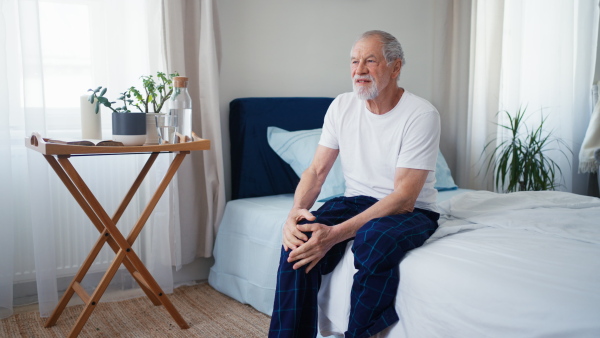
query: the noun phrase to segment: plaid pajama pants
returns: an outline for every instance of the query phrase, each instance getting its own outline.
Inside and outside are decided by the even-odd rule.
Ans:
[[[387,216],[373,219],[361,227],[357,233],[352,246],[354,257],[354,264],[358,271],[354,276],[351,294],[351,307],[348,330],[344,337],[370,337],[396,322],[399,318],[395,310],[395,299],[399,282],[399,264],[406,252],[422,245],[435,231],[439,214],[426,210],[416,209],[411,213]],[[307,275],[303,267],[295,271],[292,263],[286,262],[289,254],[282,247],[274,305],[269,334],[270,338],[311,338],[316,337],[318,328],[317,297],[322,275],[331,273],[343,256],[347,241],[335,245]],[[364,196],[334,198],[327,202],[317,211],[313,212],[317,223],[333,226],[353,217],[377,202],[375,198]]]

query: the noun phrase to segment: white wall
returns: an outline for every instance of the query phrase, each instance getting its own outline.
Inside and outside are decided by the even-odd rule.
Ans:
[[[442,79],[446,78],[441,66],[444,62],[448,32],[445,25],[452,12],[452,4],[461,0],[251,0],[218,0],[216,4],[220,65],[220,97],[228,197],[230,192],[229,179],[230,175],[228,121],[228,106],[230,101],[238,97],[267,96],[323,96],[334,97],[340,93],[352,90],[349,68],[349,55],[353,42],[362,32],[373,29],[384,30],[396,36],[403,46],[407,63],[401,74],[400,86],[431,101],[437,106],[440,99],[436,97]]]

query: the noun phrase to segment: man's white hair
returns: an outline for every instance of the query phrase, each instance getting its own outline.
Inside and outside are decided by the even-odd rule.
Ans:
[[[378,30],[371,30],[362,34],[355,42],[368,38],[372,36],[377,36],[383,44],[383,51],[384,57],[388,65],[395,61],[395,60],[400,59],[403,67],[406,63],[403,50],[398,40],[392,35],[384,31]]]

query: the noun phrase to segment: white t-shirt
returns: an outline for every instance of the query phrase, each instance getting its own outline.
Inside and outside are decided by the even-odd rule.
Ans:
[[[332,149],[339,149],[346,187],[345,196],[365,195],[380,199],[393,192],[395,171],[397,167],[430,170],[425,183],[414,207],[428,210],[437,211],[436,203],[437,191],[434,187],[435,179],[435,170],[440,138],[440,117],[435,107],[427,101],[405,90],[397,105],[390,111],[382,115],[373,114],[367,109],[365,101],[361,100],[352,92],[339,95],[332,103],[327,111],[319,144]]]

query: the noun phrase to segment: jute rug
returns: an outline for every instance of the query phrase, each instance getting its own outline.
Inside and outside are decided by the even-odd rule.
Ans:
[[[179,287],[168,297],[191,327],[182,331],[163,306],[154,306],[147,297],[143,297],[119,302],[100,302],[81,331],[79,337],[242,337],[267,337],[270,317],[254,309],[218,292],[206,283],[196,285]],[[35,311],[17,314],[0,321],[0,337],[66,337],[74,324],[83,306],[79,305],[65,308],[56,325],[50,328],[43,328],[45,318],[40,318],[39,312]]]

